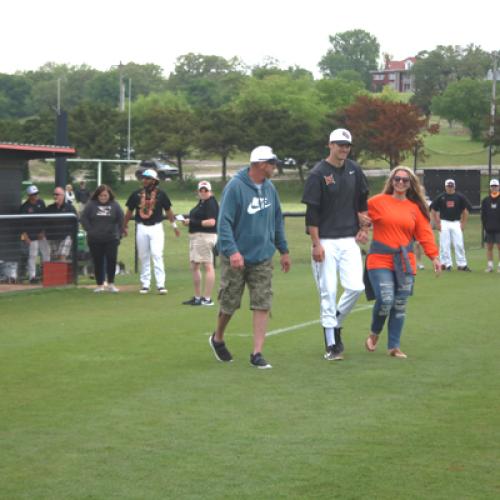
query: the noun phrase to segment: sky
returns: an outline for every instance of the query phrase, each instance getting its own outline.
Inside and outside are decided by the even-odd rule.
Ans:
[[[319,77],[318,63],[331,46],[328,36],[354,29],[363,29],[378,39],[381,53],[387,53],[397,60],[416,55],[420,50],[432,50],[438,45],[479,45],[486,51],[500,50],[500,34],[498,30],[500,2],[493,0],[475,0],[472,4],[446,0],[395,1],[325,0],[288,1],[278,0],[253,0],[242,2],[238,0],[143,0],[139,1],[95,0],[19,0],[3,3],[1,11],[0,46],[0,73],[12,74],[18,71],[35,70],[47,62],[79,66],[83,64],[104,71],[121,62],[154,63],[162,67],[166,77],[173,71],[177,57],[190,52],[231,58],[235,56],[250,66],[261,64],[268,57],[278,60],[282,67],[299,66]]]

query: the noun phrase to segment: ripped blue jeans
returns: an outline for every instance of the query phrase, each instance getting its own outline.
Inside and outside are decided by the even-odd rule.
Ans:
[[[408,298],[412,293],[414,276],[409,275],[405,275],[405,283],[398,287],[396,281],[394,271],[387,269],[375,269],[367,271],[375,294],[376,300],[373,308],[371,330],[375,334],[379,334],[382,330],[388,316],[388,349],[399,348],[401,335],[406,315],[406,305]]]

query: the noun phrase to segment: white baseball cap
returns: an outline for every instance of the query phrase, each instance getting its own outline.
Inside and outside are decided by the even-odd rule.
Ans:
[[[445,181],[445,186],[451,185],[455,186],[455,181],[452,179],[448,179],[446,180]]]
[[[38,187],[34,185],[30,185],[26,190],[28,196],[34,195],[39,193]]]
[[[271,161],[276,161],[278,158],[274,153],[271,147],[267,146],[258,146],[252,150],[250,157],[250,163],[262,162]]]
[[[348,130],[341,128],[332,131],[330,135],[329,142],[331,143],[333,142],[339,144],[347,144],[351,145],[352,143],[352,138],[351,134]]]
[[[500,186],[500,183],[498,179],[491,179],[489,184],[491,188],[491,186]]]
[[[147,169],[141,174],[143,178],[151,178],[155,180],[159,180],[158,174],[155,170],[151,169]]]
[[[203,188],[207,189],[208,191],[212,191],[211,185],[209,181],[203,180],[198,183],[198,190],[202,189]]]

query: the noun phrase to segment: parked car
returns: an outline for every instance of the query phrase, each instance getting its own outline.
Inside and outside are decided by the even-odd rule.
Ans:
[[[296,166],[296,161],[294,158],[290,157],[284,157],[283,160],[279,160],[279,166],[282,168],[295,168]]]
[[[179,175],[179,171],[178,167],[164,160],[154,159],[148,160],[142,160],[139,164],[137,169],[135,173],[136,178],[140,181],[142,173],[143,172],[148,169],[153,169],[157,171],[160,179],[163,180],[175,178]]]

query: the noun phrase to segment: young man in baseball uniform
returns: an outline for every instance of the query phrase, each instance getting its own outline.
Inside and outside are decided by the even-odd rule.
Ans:
[[[500,274],[500,183],[498,179],[491,179],[489,184],[490,188],[490,192],[488,196],[483,199],[481,203],[481,218],[485,234],[484,235],[487,248],[487,267],[484,272],[490,273],[494,271],[493,251],[495,244],[497,248],[499,260],[497,270]]]
[[[431,217],[440,233],[440,259],[443,270],[451,271],[452,267],[451,245],[453,244],[455,255],[457,270],[469,272],[471,271],[467,264],[464,245],[463,232],[472,206],[465,196],[461,193],[456,191],[455,181],[452,179],[445,180],[445,191],[436,197],[432,202],[430,206],[431,210]]]
[[[320,297],[320,318],[324,333],[326,352],[323,358],[334,361],[343,359],[342,353],[344,349],[341,337],[342,323],[355,304],[360,294],[364,291],[362,256],[357,242],[366,242],[368,238],[367,231],[369,220],[366,214],[367,208],[368,184],[360,166],[348,158],[352,143],[351,133],[344,129],[336,129],[330,134],[329,145],[330,155],[312,168],[305,185],[302,201],[307,205],[306,216],[307,231],[311,238],[312,246],[312,269]],[[337,304],[337,273],[344,290]],[[360,226],[360,221],[366,228]]]
[[[128,223],[135,211],[135,221],[137,226],[136,239],[138,254],[140,265],[141,294],[146,294],[150,291],[151,275],[151,259],[153,260],[154,272],[158,294],[166,294],[164,262],[163,260],[164,240],[163,221],[166,215],[173,228],[177,238],[180,234],[176,224],[171,202],[166,193],[158,188],[159,180],[158,173],[152,169],[147,169],[142,174],[142,188],[132,193],[126,203],[127,209],[124,221],[123,233],[126,237],[128,233]]]

